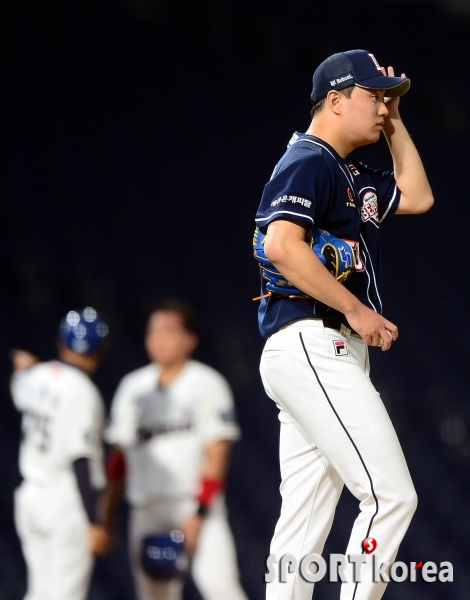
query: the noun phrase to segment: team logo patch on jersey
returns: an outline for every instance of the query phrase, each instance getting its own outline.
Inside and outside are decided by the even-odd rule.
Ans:
[[[364,223],[371,219],[377,221],[378,213],[378,201],[375,189],[369,188],[364,191],[361,198],[362,202],[361,211],[361,218]]]
[[[342,356],[349,356],[347,344],[344,340],[333,340],[333,344],[335,352],[335,355],[339,357]]]

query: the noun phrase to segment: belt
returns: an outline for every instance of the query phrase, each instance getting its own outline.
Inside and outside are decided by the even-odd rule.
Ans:
[[[348,335],[352,335],[360,338],[359,334],[354,330],[350,328],[342,323],[333,319],[323,317],[318,320],[322,320],[325,327],[337,330],[342,334]]]
[[[362,339],[360,335],[354,330],[345,325],[337,320],[326,317],[307,317],[293,320],[280,327],[280,331],[298,321],[309,320],[322,321],[324,326],[324,327],[333,329],[344,335],[352,336],[357,338]]]

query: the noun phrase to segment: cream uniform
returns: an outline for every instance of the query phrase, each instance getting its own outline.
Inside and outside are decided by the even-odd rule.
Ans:
[[[174,382],[164,389],[158,386],[160,368],[152,363],[125,376],[118,387],[111,408],[110,423],[106,432],[106,441],[123,449],[126,461],[126,494],[131,507],[130,531],[131,561],[140,600],[176,600],[181,598],[182,588],[180,581],[160,582],[154,581],[144,573],[140,565],[140,546],[145,535],[167,531],[179,526],[185,518],[196,511],[201,471],[207,445],[218,440],[236,440],[240,434],[236,423],[231,390],[223,377],[215,369],[190,359]],[[219,600],[224,597],[233,600],[246,600],[238,581],[235,550],[221,497],[211,509],[204,521],[192,567],[193,576],[205,600]]]
[[[88,376],[77,368],[57,361],[51,361],[14,374],[11,383],[11,392],[15,406],[22,414],[22,440],[20,450],[20,470],[24,480],[15,494],[15,519],[28,569],[28,590],[25,600],[82,600],[86,597],[93,564],[87,533],[88,521],[73,469],[73,461],[82,458],[89,459],[91,483],[96,490],[105,486],[101,440],[104,415],[104,405],[99,392]]]

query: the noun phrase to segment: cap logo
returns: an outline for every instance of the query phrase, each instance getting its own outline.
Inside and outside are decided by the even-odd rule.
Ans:
[[[377,69],[381,71],[381,68],[377,61],[375,57],[372,53],[368,53],[369,57],[371,58],[375,65]]]
[[[349,72],[349,73],[334,79],[329,82],[332,87],[334,87],[339,84],[344,82],[345,81],[354,79],[353,76],[352,72]]]

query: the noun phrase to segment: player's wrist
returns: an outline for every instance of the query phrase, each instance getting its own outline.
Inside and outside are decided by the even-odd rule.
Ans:
[[[222,491],[224,489],[225,483],[223,479],[219,478],[203,478],[200,483],[200,488],[197,496],[198,506],[196,514],[202,518],[206,517],[212,504],[216,498]]]
[[[204,518],[206,517],[209,511],[209,505],[204,504],[200,502],[198,503],[198,507],[195,514],[199,517]]]
[[[353,317],[359,313],[365,306],[359,299],[346,289],[347,293],[344,299],[343,306],[339,309],[344,315],[349,322],[349,317]]]

